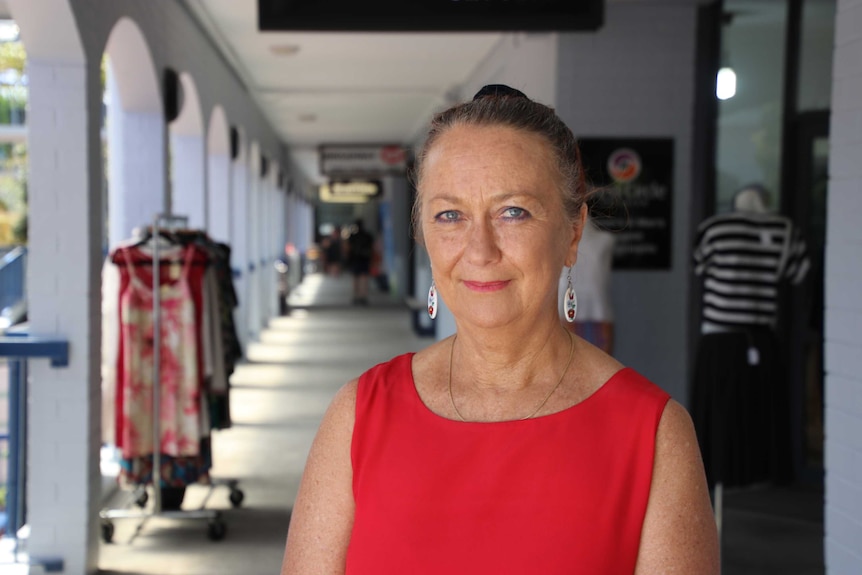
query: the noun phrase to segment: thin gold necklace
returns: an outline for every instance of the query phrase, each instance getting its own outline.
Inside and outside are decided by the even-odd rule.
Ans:
[[[519,419],[522,420],[533,418],[544,406],[561,384],[570,366],[573,357],[574,345],[574,338],[572,334],[566,331],[570,338],[570,351],[568,359],[564,369],[558,381],[535,410],[528,415]],[[452,389],[452,369],[454,345],[457,338],[457,333],[453,338],[450,348],[448,372],[448,394],[453,409],[461,421],[465,422],[467,421],[460,412],[455,404]]]

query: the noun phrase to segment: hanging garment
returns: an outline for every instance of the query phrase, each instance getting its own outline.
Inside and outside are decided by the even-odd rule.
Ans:
[[[160,258],[160,291],[159,370],[161,399],[159,412],[160,438],[160,454],[162,458],[162,485],[182,485],[198,480],[211,466],[207,438],[209,427],[206,398],[202,384],[202,280],[208,259],[204,251],[194,246],[167,248]],[[120,332],[117,368],[116,438],[123,457],[121,480],[140,484],[151,481],[153,445],[153,385],[155,372],[153,266],[151,254],[139,247],[119,247],[111,256],[120,271]]]
[[[199,350],[195,306],[189,282],[189,273],[193,259],[192,254],[183,250],[181,259],[165,262],[171,281],[160,283],[159,375],[161,386],[160,424],[161,438],[160,452],[174,456],[197,455],[201,436]],[[125,459],[153,453],[153,440],[154,333],[155,323],[153,285],[140,279],[142,268],[134,265],[129,257],[123,262],[130,281],[120,299],[122,339],[124,347],[123,383],[124,409],[121,441],[122,453]]]
[[[753,327],[743,331],[715,332],[703,335],[698,346],[694,378],[696,384],[691,391],[691,412],[701,449],[708,482],[711,487],[720,482],[726,487],[739,487],[766,482],[782,484],[791,480],[792,459],[790,413],[786,374],[778,352],[778,344],[773,330],[768,327]]]
[[[743,326],[761,325],[774,326],[777,312],[778,289],[782,282],[800,283],[810,268],[806,246],[799,232],[785,216],[768,213],[733,212],[714,216],[704,221],[699,227],[693,256],[696,275],[704,276],[703,293],[703,316],[704,332]]]
[[[230,266],[230,248],[225,244],[216,243],[203,232],[195,230],[180,230],[175,235],[184,245],[193,244],[205,251],[209,258],[209,265],[204,279],[203,318],[204,384],[207,391],[208,412],[212,429],[224,429],[230,427],[230,391],[229,378],[242,354],[233,318],[233,311],[238,304],[233,284],[232,272]]]

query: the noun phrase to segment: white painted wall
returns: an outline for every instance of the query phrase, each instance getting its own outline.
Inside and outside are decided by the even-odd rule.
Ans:
[[[825,558],[828,575],[855,575],[862,572],[862,440],[862,300],[858,297],[862,290],[862,228],[858,225],[862,214],[862,0],[839,0],[836,21],[836,34],[833,66],[830,171],[828,199],[825,284],[826,288],[825,317],[825,449],[826,465]]]
[[[652,3],[607,3],[606,24],[597,34],[560,34],[559,72],[556,108],[577,137],[673,137],[675,148],[672,211],[672,268],[660,271],[617,271],[612,274],[612,293],[616,320],[615,355],[625,364],[638,370],[683,403],[687,402],[687,347],[693,344],[687,336],[687,325],[690,246],[687,242],[690,217],[691,179],[694,91],[694,69],[697,5],[693,2],[660,4]]]

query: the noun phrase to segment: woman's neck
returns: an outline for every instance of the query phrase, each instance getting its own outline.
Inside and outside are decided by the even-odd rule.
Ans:
[[[558,320],[526,328],[521,326],[489,329],[460,326],[452,348],[453,363],[452,367],[457,381],[466,382],[480,390],[516,391],[528,387],[535,381],[546,381],[548,373],[558,373],[570,353],[571,339]]]

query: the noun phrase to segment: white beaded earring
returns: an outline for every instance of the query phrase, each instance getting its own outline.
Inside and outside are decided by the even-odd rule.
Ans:
[[[567,274],[567,288],[565,293],[563,302],[566,321],[570,323],[574,322],[577,314],[577,298],[572,282],[571,272],[572,268],[570,267]]]
[[[427,307],[428,315],[432,320],[436,318],[438,309],[438,301],[435,283],[432,277],[432,282],[428,294]]]

